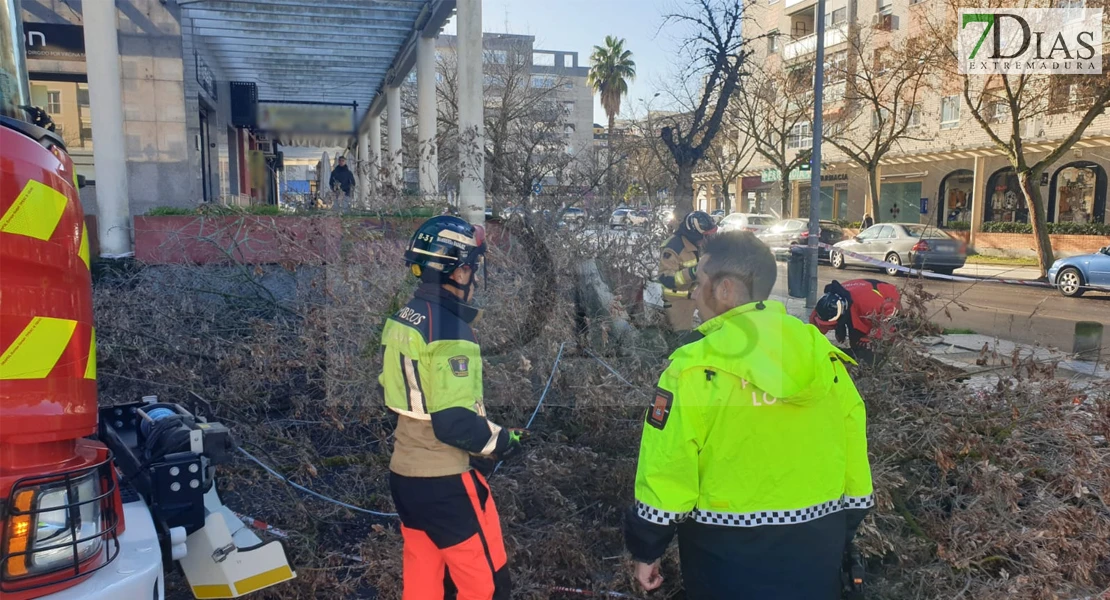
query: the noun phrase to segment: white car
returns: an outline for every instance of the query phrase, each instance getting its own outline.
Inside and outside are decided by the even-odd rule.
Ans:
[[[779,220],[770,215],[746,213],[733,213],[720,220],[719,227],[719,231],[750,231],[758,234],[773,225]]]
[[[645,211],[639,211],[635,209],[622,208],[614,211],[611,216],[609,222],[610,228],[627,227],[637,227],[642,226],[648,222],[648,213]]]

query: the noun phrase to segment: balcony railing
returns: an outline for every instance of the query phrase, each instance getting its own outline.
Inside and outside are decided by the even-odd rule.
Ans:
[[[810,34],[785,45],[783,52],[783,58],[786,60],[791,60],[815,52],[817,47],[816,38],[816,34]],[[827,48],[845,42],[847,38],[847,24],[843,24],[830,28],[825,31],[825,47]]]

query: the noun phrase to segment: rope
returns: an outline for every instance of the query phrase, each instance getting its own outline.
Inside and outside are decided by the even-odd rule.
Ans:
[[[375,511],[362,508],[331,498],[300,485],[286,478],[273,469],[262,462],[241,447],[237,449],[248,458],[269,473],[283,482],[298,490],[322,500],[354,511],[381,517],[397,517],[398,513],[388,513]]]
[[[530,430],[533,423],[544,402],[552,384],[554,376],[560,363],[562,357],[566,342],[562,342],[543,391],[535,409],[526,424],[525,430]],[[497,463],[492,473],[495,474],[504,462],[503,460]]]
[[[585,352],[594,359],[622,382],[630,387],[635,388],[637,387],[629,381],[592,351],[586,347]]]

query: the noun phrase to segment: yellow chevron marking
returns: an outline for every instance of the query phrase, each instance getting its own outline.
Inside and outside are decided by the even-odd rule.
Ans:
[[[40,317],[34,317],[9,347],[0,356],[0,380],[29,379],[41,379],[47,377],[61,357],[72,336],[77,324],[74,320]]]
[[[67,197],[61,192],[41,182],[29,180],[12,205],[0,220],[0,232],[26,236],[45,241],[51,238],[61,219],[68,201]]]
[[[90,346],[87,364],[84,376],[85,379],[96,379],[96,337],[95,328],[91,330]]]

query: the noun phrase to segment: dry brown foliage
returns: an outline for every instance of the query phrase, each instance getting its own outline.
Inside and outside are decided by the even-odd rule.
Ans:
[[[1080,392],[1042,370],[1016,364],[1000,368],[997,386],[972,389],[958,372],[925,359],[908,336],[893,342],[883,366],[854,373],[869,409],[869,434],[878,505],[857,539],[869,562],[870,598],[1073,600],[1110,588],[1110,401],[1105,390]],[[358,229],[337,263],[311,267],[99,265],[95,290],[101,403],[123,402],[153,393],[230,424],[241,445],[294,481],[353,505],[392,512],[387,476],[392,426],[378,391],[378,338],[383,319],[406,301],[413,285],[400,259],[405,239]],[[574,302],[574,268],[581,258],[598,256],[637,325],[650,323],[635,304],[638,285],[660,240],[648,235],[624,246],[611,240],[583,243],[580,235],[537,225],[515,224],[490,255],[489,287],[481,290],[484,315],[475,328],[485,348],[486,400],[494,420],[522,427],[541,396],[560,343],[568,342],[526,453],[491,477],[510,556],[517,599],[572,598],[550,592],[553,584],[645,596],[634,588],[622,548],[621,513],[629,505],[643,411],[664,357],[606,358],[633,386],[626,385],[582,351],[581,319]],[[230,508],[284,529],[298,579],[262,594],[269,598],[400,598],[401,542],[395,520],[370,517],[304,496],[242,459],[220,468],[220,493]],[[666,588],[652,597],[683,598],[674,550],[665,563]],[[188,597],[187,587],[171,578],[170,597]]]

